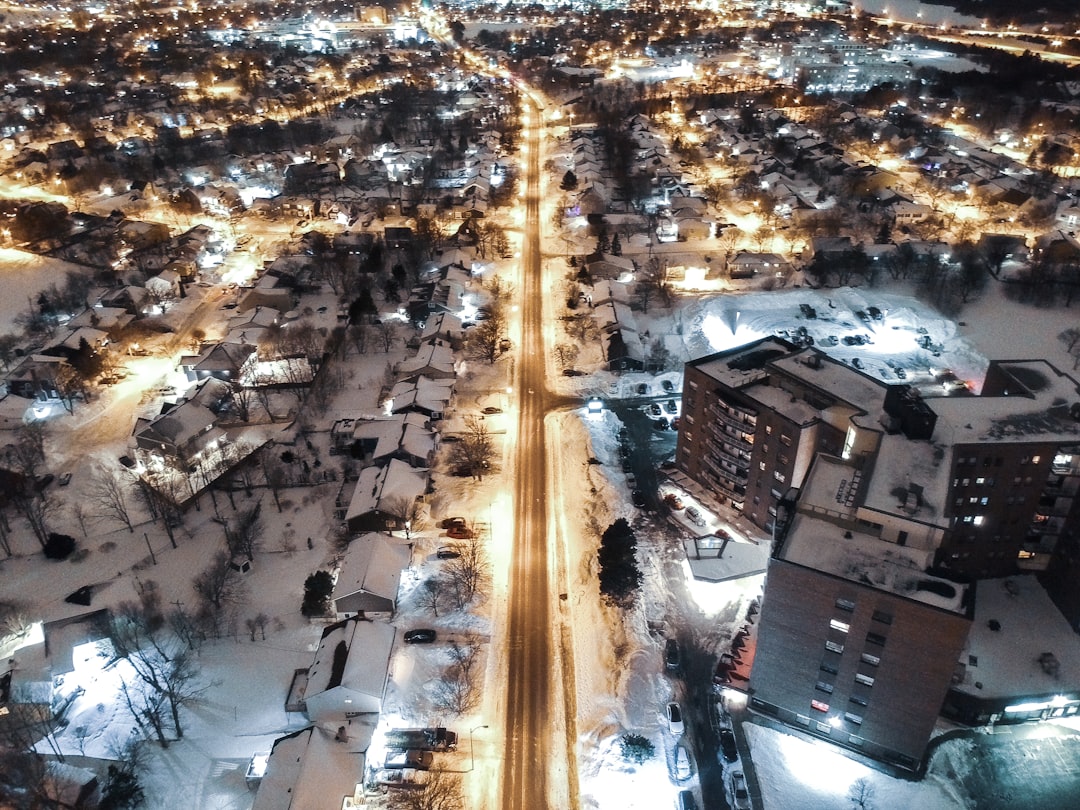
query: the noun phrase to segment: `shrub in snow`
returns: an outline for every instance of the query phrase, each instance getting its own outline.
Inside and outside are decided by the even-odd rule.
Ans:
[[[303,615],[308,616],[322,615],[328,613],[330,598],[334,586],[333,579],[328,571],[317,571],[306,579],[304,586],[304,595],[301,610]]]
[[[75,539],[69,535],[54,533],[50,533],[44,547],[45,556],[50,559],[59,560],[65,559],[75,550]]]
[[[630,734],[626,734],[621,738],[620,745],[623,758],[636,764],[641,764],[652,757],[655,751],[653,743],[648,739],[640,735]]]

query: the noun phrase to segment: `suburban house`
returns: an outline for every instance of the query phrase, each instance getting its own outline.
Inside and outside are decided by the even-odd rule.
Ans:
[[[407,546],[392,542],[386,534],[368,533],[351,540],[337,577],[334,593],[335,612],[339,615],[362,615],[369,618],[372,614],[392,614],[396,608],[399,585],[402,571],[409,565],[410,552]]]
[[[421,344],[417,352],[413,357],[402,360],[399,364],[396,371],[398,380],[412,382],[423,376],[430,379],[447,379],[452,380],[456,378],[456,374],[452,349],[448,346],[434,343]]]
[[[307,716],[314,722],[330,726],[362,714],[378,714],[381,710],[389,669],[389,663],[396,631],[392,625],[355,616],[328,626],[324,631],[313,661],[307,672],[307,681],[303,699]]]
[[[414,412],[393,414],[388,417],[377,419],[356,420],[353,427],[350,444],[354,455],[364,458],[374,464],[385,464],[391,459],[399,459],[415,467],[428,467],[435,449],[435,435],[428,427],[428,419],[422,414]]]
[[[440,343],[447,345],[453,350],[459,350],[464,342],[464,331],[461,318],[452,313],[444,312],[430,317],[425,323],[420,336],[420,341],[425,344]]]
[[[364,754],[356,751],[332,732],[312,726],[277,739],[263,765],[252,810],[306,810],[316,808],[362,807],[366,802],[363,795]],[[346,803],[351,797],[354,801],[351,805]]]
[[[58,356],[36,354],[25,357],[7,374],[6,381],[8,391],[13,394],[30,399],[37,399],[43,402],[49,400],[58,400],[60,396],[57,385],[57,375],[61,368],[70,368],[66,358]]]
[[[422,414],[433,420],[441,419],[453,395],[453,382],[449,380],[432,380],[425,376],[421,376],[414,381],[403,381],[396,384],[390,391],[388,401],[392,413],[414,412]]]
[[[207,347],[198,355],[187,355],[180,358],[179,365],[189,380],[198,380],[211,377],[227,382],[237,382],[252,372],[256,357],[256,347],[250,344],[230,343],[218,343]]]
[[[393,531],[403,529],[405,524],[404,514],[411,505],[426,493],[428,485],[428,471],[415,469],[405,462],[392,458],[385,467],[367,467],[361,471],[345,514],[345,520],[350,532],[357,533],[365,531]]]

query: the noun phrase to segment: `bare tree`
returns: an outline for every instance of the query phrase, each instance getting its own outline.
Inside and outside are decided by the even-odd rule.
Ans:
[[[98,508],[97,517],[112,520],[127,527],[130,533],[134,533],[134,527],[129,500],[129,491],[130,481],[98,464],[94,472],[88,494]]]
[[[421,608],[430,609],[435,617],[439,617],[439,609],[445,597],[447,586],[446,580],[440,576],[432,576],[423,581],[418,592],[418,603]]]
[[[872,783],[865,778],[859,778],[854,781],[849,788],[848,793],[848,798],[854,808],[858,810],[872,810],[875,793]]]
[[[373,329],[371,325],[365,322],[351,324],[348,328],[348,336],[356,349],[357,353],[362,355],[366,354],[371,343],[373,335]]]
[[[473,358],[486,360],[491,364],[501,355],[501,342],[505,334],[505,319],[500,308],[493,307],[488,318],[469,331],[466,345],[469,353]]]
[[[448,771],[429,771],[427,780],[423,786],[415,790],[399,791],[402,795],[396,798],[395,806],[407,810],[463,810],[466,806],[459,774]]]
[[[58,509],[59,503],[46,493],[36,493],[31,486],[27,486],[11,495],[13,502],[26,519],[43,550],[45,549],[50,531],[49,525],[51,518]]]
[[[414,535],[426,527],[428,518],[424,504],[421,500],[402,495],[396,495],[385,500],[383,510],[389,515],[395,518],[402,527],[407,541],[412,544]]]
[[[388,353],[391,349],[397,337],[398,329],[398,324],[391,320],[384,319],[374,325],[381,340],[384,353]]]
[[[486,420],[476,415],[469,415],[464,418],[465,431],[459,434],[460,440],[452,446],[451,461],[454,465],[468,470],[468,474],[481,481],[484,474],[489,469],[495,457],[495,448],[489,433]]]
[[[188,649],[169,631],[160,607],[160,599],[156,588],[146,586],[138,603],[128,602],[120,604],[111,614],[104,627],[111,649],[102,652],[102,656],[122,658],[130,664],[133,678],[124,684],[125,699],[137,722],[151,726],[162,748],[168,746],[167,723],[178,740],[183,737],[181,710],[196,701],[205,689],[198,685],[198,668]]]
[[[218,551],[207,567],[192,580],[194,590],[207,606],[212,607],[215,612],[223,610],[227,605],[241,602],[243,595],[243,583],[231,565],[232,559],[227,551]]]
[[[554,348],[553,352],[560,369],[565,370],[573,367],[579,355],[580,348],[577,345],[569,343],[558,343]]]
[[[458,715],[469,712],[479,704],[480,696],[475,669],[478,663],[479,653],[479,645],[474,639],[470,639],[463,644],[452,643],[450,650],[452,664],[446,669],[437,685],[434,700],[439,707],[451,713]]]
[[[448,560],[444,571],[449,580],[457,608],[464,609],[474,597],[483,592],[491,585],[491,565],[484,543],[477,537],[458,543],[457,549],[459,556]]]
[[[249,561],[253,559],[265,525],[261,512],[261,499],[250,508],[238,510],[234,521],[224,521],[227,546],[232,556],[245,556]]]

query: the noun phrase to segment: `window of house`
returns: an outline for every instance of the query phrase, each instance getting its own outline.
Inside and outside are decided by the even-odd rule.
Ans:
[[[862,673],[858,673],[855,677],[855,681],[860,684],[864,685],[868,687],[872,687],[874,683],[875,679],[868,675]]]
[[[853,724],[857,725],[861,725],[863,721],[863,716],[850,712],[845,712],[844,716],[847,721]]]
[[[853,696],[849,698],[849,702],[853,703],[853,704],[865,707],[868,706],[868,701],[861,697]]]
[[[782,483],[786,482],[786,476],[779,471],[773,471],[773,475],[776,480]]]
[[[837,619],[830,619],[830,627],[833,629],[843,633],[847,633],[850,629],[850,625]]]
[[[878,656],[867,653],[862,653],[861,657],[861,661],[871,666],[878,666],[880,663],[880,659]]]
[[[828,694],[832,694],[834,690],[833,684],[823,681],[818,681],[815,685],[815,689]]]
[[[766,464],[764,461],[760,461],[759,464],[759,470],[763,472],[766,468]]]
[[[844,645],[838,642],[830,640],[826,640],[825,645],[826,649],[832,652],[838,653],[842,654],[844,650]]]
[[[771,435],[772,431],[772,426],[770,425],[766,425],[765,427],[765,431],[766,435]]]
[[[780,435],[780,442],[784,445],[790,447],[792,443],[792,438],[785,434]]]
[[[855,603],[853,600],[842,598],[837,598],[834,604],[836,608],[848,612],[853,612],[855,608]]]
[[[819,712],[825,713],[829,711],[829,704],[821,701],[815,700],[811,700],[811,708]]]

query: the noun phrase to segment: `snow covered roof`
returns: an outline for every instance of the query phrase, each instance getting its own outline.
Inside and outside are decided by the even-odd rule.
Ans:
[[[967,586],[925,573],[932,563],[934,552],[888,542],[871,535],[845,528],[815,515],[799,512],[793,519],[779,556],[784,560],[842,578],[861,585],[874,588],[955,613],[965,614],[963,599]]]
[[[400,363],[397,370],[399,379],[408,379],[431,370],[436,371],[448,376],[454,376],[454,366],[453,353],[450,347],[433,344],[423,344],[412,358],[407,358]]]
[[[338,613],[347,613],[363,611],[392,611],[395,607],[402,570],[409,565],[410,550],[405,546],[389,542],[382,534],[367,534],[350,541],[335,587],[335,602]]]
[[[352,434],[354,439],[373,439],[377,442],[371,457],[375,460],[383,459],[392,455],[400,450],[404,450],[409,456],[426,459],[434,449],[434,433],[427,428],[427,418],[419,413],[398,413],[382,419],[362,420],[356,422]]]
[[[345,797],[356,795],[363,778],[365,755],[351,752],[347,746],[336,740],[332,734],[316,727],[310,727],[276,740],[251,810],[307,810],[313,808],[342,806]]]
[[[381,700],[384,690],[396,630],[389,624],[353,617],[329,626],[324,632],[308,674],[306,697],[311,697],[339,686]],[[335,652],[343,641],[347,654],[343,662]]]
[[[1080,691],[1080,645],[1074,632],[1034,575],[980,581],[976,583],[974,619],[960,663],[965,666],[964,679],[953,689],[985,698],[1016,696],[1052,695]],[[1047,652],[1054,658],[1042,658]]]
[[[1000,396],[956,397],[935,398],[928,403],[938,418],[934,435],[953,444],[987,442],[1026,442],[1047,441],[1070,442],[1080,441],[1080,422],[1070,414],[1071,406],[1080,401],[1077,382],[1044,360],[1025,360],[1021,361],[994,361],[990,370],[1003,372],[1010,381],[1001,387],[1005,394]]]
[[[453,386],[450,381],[440,380],[434,380],[424,376],[419,376],[414,380],[398,382],[390,392],[390,399],[392,403],[392,411],[396,413],[414,408],[418,408],[433,413],[442,412],[448,404],[453,394]]]
[[[396,498],[405,498],[411,502],[424,493],[427,487],[427,471],[414,470],[408,463],[392,458],[386,467],[369,467],[362,470],[354,490],[346,515],[346,521],[383,509]]]

